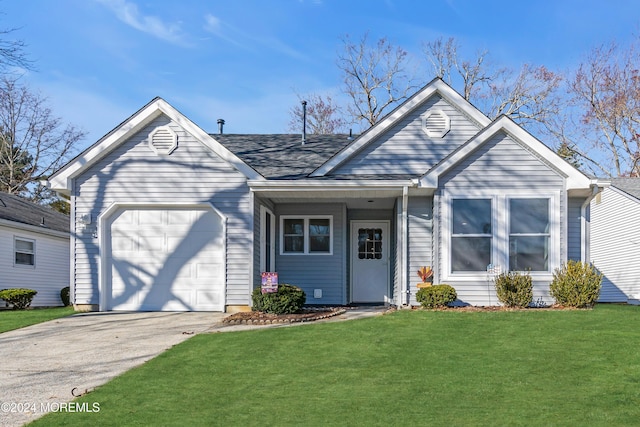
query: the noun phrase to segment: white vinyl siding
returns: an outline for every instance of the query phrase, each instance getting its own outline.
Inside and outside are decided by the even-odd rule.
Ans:
[[[70,284],[69,251],[69,237],[58,237],[6,226],[0,224],[0,285],[0,289],[13,288],[26,288],[35,290],[39,293],[33,299],[32,306],[61,306],[60,290]],[[14,243],[15,237],[28,241],[34,242],[34,248],[35,266],[29,266],[15,265],[15,256]],[[0,304],[5,304],[2,300]]]
[[[160,116],[111,152],[75,180],[73,192],[76,218],[89,214],[95,219],[114,203],[124,204],[129,203],[154,205],[161,204],[210,203],[226,217],[226,305],[250,305],[250,298],[252,262],[253,208],[245,177],[234,168],[165,116]],[[98,274],[99,254],[98,239],[94,237],[95,221],[90,228],[76,222],[73,230],[77,235],[74,248],[75,263],[74,278],[76,285],[76,304],[99,304]],[[148,136],[154,128],[168,126],[177,134],[179,145],[170,156],[158,156],[148,147]]]
[[[370,143],[359,153],[335,171],[333,175],[354,174],[408,174],[416,176],[422,175],[451,152],[468,140],[480,130],[480,126],[458,110],[438,95],[433,95],[401,121],[378,138]],[[442,137],[429,137],[423,129],[423,116],[430,111],[442,111],[450,120],[450,130]]]
[[[408,237],[409,241],[408,248],[409,265],[408,272],[408,285],[410,292],[411,300],[411,304],[416,305],[415,294],[419,288],[415,287],[420,280],[417,274],[418,269],[424,266],[430,266],[434,269],[433,240],[433,197],[426,197],[414,196],[409,198],[408,203]]]
[[[636,300],[640,299],[640,265],[638,258],[640,248],[640,201],[616,188],[611,187],[603,190],[602,194],[591,202],[591,262],[604,274],[599,302],[626,302],[630,299]]]

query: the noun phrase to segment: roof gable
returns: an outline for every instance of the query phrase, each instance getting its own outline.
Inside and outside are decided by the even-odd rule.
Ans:
[[[566,189],[588,189],[591,183],[591,179],[568,163],[549,148],[506,116],[501,116],[466,143],[450,154],[419,179],[419,186],[426,188],[438,188],[439,179],[483,145],[500,132],[504,132],[540,159],[546,164],[560,173],[566,180]]]
[[[244,175],[249,179],[255,179],[259,180],[264,178],[185,116],[161,98],[154,98],[151,102],[135,113],[125,121],[90,147],[84,151],[51,176],[46,185],[56,191],[68,193],[71,187],[71,180],[81,174],[105,156],[138,132],[155,119],[163,114],[176,123]]]
[[[26,200],[16,195],[0,192],[0,221],[6,221],[25,226],[30,226],[33,231],[35,227],[43,232],[53,231],[69,233],[70,228],[69,217],[61,213],[51,209]]]
[[[344,148],[310,175],[314,177],[324,176],[334,171],[396,125],[430,98],[437,94],[478,124],[482,127],[489,125],[492,121],[443,81],[438,78],[432,81],[386,116],[349,145]]]

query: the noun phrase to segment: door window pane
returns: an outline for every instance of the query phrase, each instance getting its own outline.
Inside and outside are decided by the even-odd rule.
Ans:
[[[382,259],[382,229],[378,228],[360,228],[358,231],[358,259]]]

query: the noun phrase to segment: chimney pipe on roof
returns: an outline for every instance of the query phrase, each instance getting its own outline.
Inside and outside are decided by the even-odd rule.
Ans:
[[[217,121],[219,132],[219,134],[223,134],[223,127],[225,123],[225,120],[223,119],[218,119]]]
[[[306,110],[307,102],[303,100],[301,103],[302,103],[303,118],[302,137],[302,144],[303,146],[306,142]]]

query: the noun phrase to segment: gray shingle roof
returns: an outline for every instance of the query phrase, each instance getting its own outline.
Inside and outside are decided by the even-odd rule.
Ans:
[[[251,134],[210,134],[213,138],[222,144],[242,160],[266,178],[271,179],[299,179],[307,176],[353,140],[348,139],[347,135],[308,135],[305,145],[301,145],[301,134],[269,134],[265,135]]]
[[[639,199],[640,199],[640,178],[612,178],[611,181],[612,186],[613,186]]]
[[[33,203],[14,195],[0,192],[0,219],[11,221],[18,223],[39,227],[46,229],[64,232],[69,232],[70,228],[69,217],[63,214],[46,207]]]

